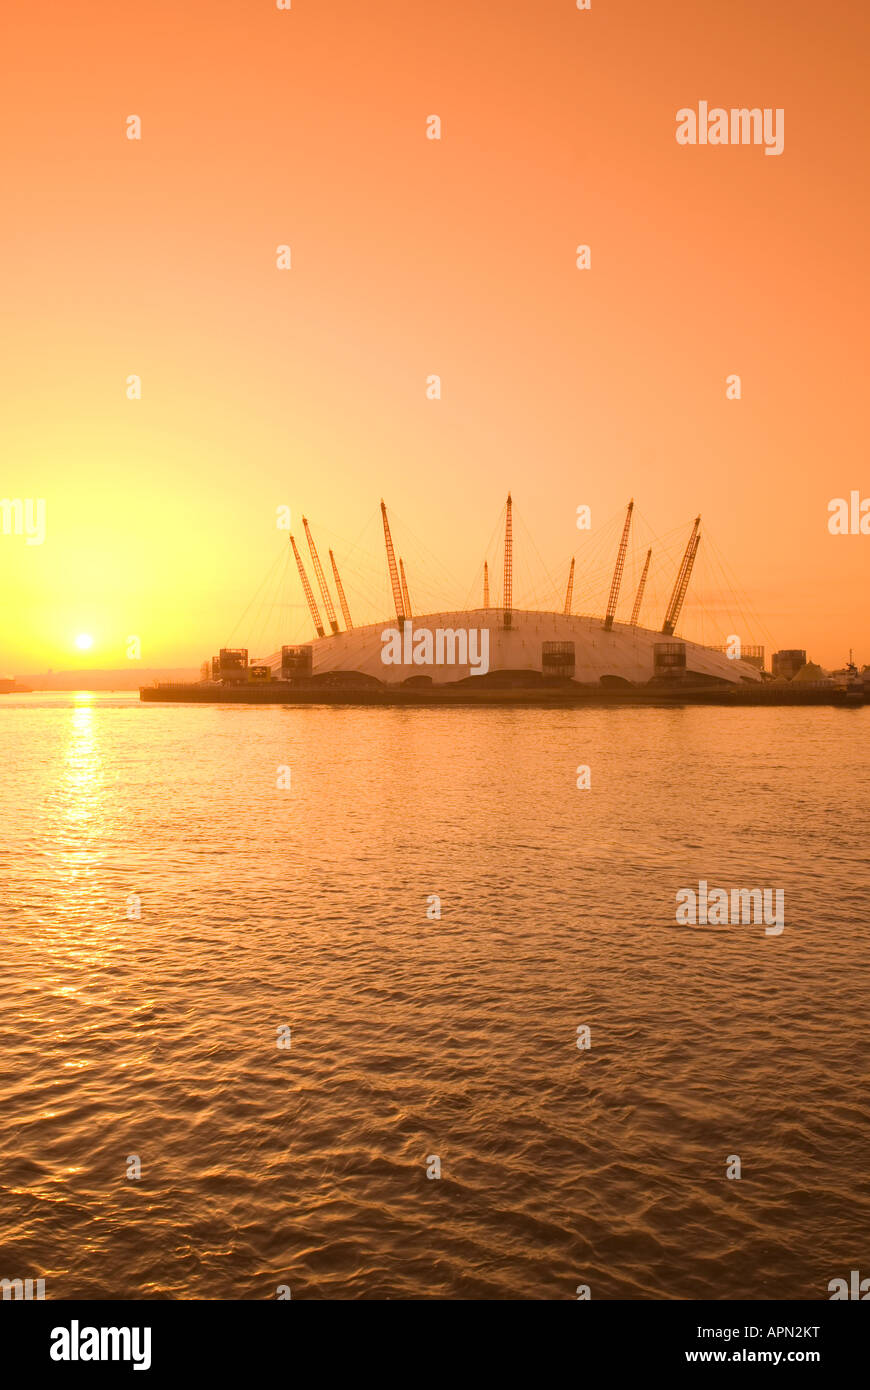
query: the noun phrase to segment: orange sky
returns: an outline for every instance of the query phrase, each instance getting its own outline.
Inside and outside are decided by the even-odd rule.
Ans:
[[[713,643],[736,629],[730,611],[718,620],[713,541],[763,621],[742,634],[770,646],[804,646],[825,665],[870,658],[870,537],[828,535],[827,501],[857,488],[870,497],[863,402],[867,319],[866,65],[870,10],[849,0],[709,3],[597,0],[583,13],[569,0],[366,0],[295,0],[289,13],[267,0],[7,1],[0,125],[3,190],[2,497],[45,497],[48,534],[40,547],[0,534],[0,673],[82,665],[124,666],[127,635],[141,637],[143,665],[192,665],[230,640],[257,645],[237,620],[287,538],[275,528],[275,507],[287,502],[348,565],[347,585],[357,623],[390,611],[376,507],[387,498],[417,607],[466,602],[477,581],[509,487],[543,562],[519,529],[516,604],[564,584],[570,553],[577,551],[579,593],[601,589],[597,570],[613,563],[621,509],[632,494],[652,533],[666,535],[645,620],[656,626],[694,513],[703,513],[705,537],[682,628]],[[785,153],[771,159],[759,147],[679,147],[674,113],[700,102],[785,108]],[[275,610],[262,640],[312,635],[295,579],[284,624]],[[593,506],[593,532],[576,532],[576,506]],[[725,400],[725,377],[742,375],[743,400]],[[575,269],[575,246],[591,244],[592,270]],[[291,244],[293,269],[274,268],[278,244]],[[426,116],[442,118],[442,141],[425,139]],[[443,400],[425,399],[429,374],[441,375]],[[142,117],[142,141],[125,138],[129,114]],[[125,382],[141,375],[142,401],[126,400]],[[628,575],[634,576],[646,539],[640,525]],[[72,646],[79,631],[95,635],[86,657]]]

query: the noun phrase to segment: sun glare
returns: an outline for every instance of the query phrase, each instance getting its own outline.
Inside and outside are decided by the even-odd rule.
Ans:
[[[77,636],[75,640],[76,647],[80,650],[87,650],[91,648],[93,644],[93,637],[89,634],[82,633]]]

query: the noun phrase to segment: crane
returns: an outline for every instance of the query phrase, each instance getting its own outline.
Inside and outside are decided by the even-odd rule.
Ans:
[[[639,583],[633,608],[630,624],[632,626],[636,626],[639,618],[645,585],[649,568],[652,551],[651,547],[648,551]]]
[[[338,633],[339,628],[332,600],[327,587],[325,578],[313,538],[306,518],[303,516],[302,520],[322,599],[333,634]]]
[[[507,499],[506,508],[503,605],[504,619],[504,629],[510,629],[512,625],[512,499],[509,492]]]
[[[564,615],[569,616],[571,612],[575,566],[575,557],[571,558],[564,608]]]
[[[349,609],[335,559],[332,549],[330,549],[329,553],[337,592],[344,620],[348,631],[353,630],[353,625]]]
[[[315,628],[318,637],[323,637],[325,633],[320,614],[297,547],[294,536],[291,534],[289,538],[294,554],[298,570],[309,609]]]
[[[612,581],[603,630],[608,631],[612,629],[624,567],[634,502],[632,498],[629,502]]]
[[[400,624],[404,623],[405,616],[403,599],[385,503],[381,498],[381,509],[383,524],[388,565],[393,596],[397,619]]]
[[[693,529],[687,545],[675,583],[662,629],[663,634],[669,636],[673,635],[683,603],[700,541],[700,514],[695,519]]]
[[[404,568],[403,560],[400,556],[399,561],[399,566],[401,589],[405,615],[409,620],[412,616],[412,612]]]

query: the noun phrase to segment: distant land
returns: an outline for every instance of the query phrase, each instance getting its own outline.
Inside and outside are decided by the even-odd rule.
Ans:
[[[199,668],[146,668],[126,666],[115,670],[87,669],[56,671],[17,675],[16,680],[18,685],[35,691],[42,690],[137,690],[140,685],[149,684],[157,680],[166,681],[194,681],[199,679]]]

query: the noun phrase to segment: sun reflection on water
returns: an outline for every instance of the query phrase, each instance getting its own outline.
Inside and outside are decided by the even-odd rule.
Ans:
[[[74,701],[69,713],[60,765],[60,777],[54,804],[54,872],[63,889],[56,898],[56,922],[67,938],[70,927],[94,927],[104,914],[101,910],[97,870],[102,858],[102,843],[106,828],[105,786],[106,770],[98,715],[91,692],[75,692]]]
[[[96,810],[102,781],[103,765],[97,738],[95,721],[91,698],[86,692],[76,694],[76,703],[70,714],[70,729],[64,762],[65,778],[62,790],[66,820],[71,827],[81,827],[92,818]]]

